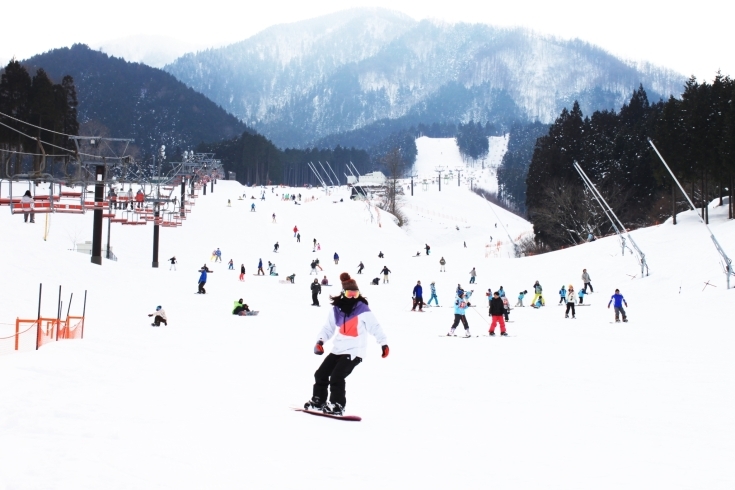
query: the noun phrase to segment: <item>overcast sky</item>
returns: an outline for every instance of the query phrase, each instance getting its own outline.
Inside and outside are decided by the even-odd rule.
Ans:
[[[129,0],[119,4],[86,0],[66,2],[39,0],[30,4],[16,0],[9,0],[3,7],[3,21],[0,27],[0,60],[4,64],[12,57],[23,59],[47,50],[80,42],[97,48],[109,41],[134,35],[158,35],[174,38],[191,46],[210,47],[242,40],[274,24],[293,22],[354,7],[382,7],[400,11],[418,20],[428,18],[452,22],[472,22],[503,26],[523,26],[544,34],[580,39],[595,44],[616,55],[628,59],[648,61],[700,79],[712,80],[719,68],[723,74],[735,76],[735,59],[732,22],[735,17],[735,1],[700,0],[692,4],[673,2],[648,2],[644,0],[621,0],[603,3],[586,0],[515,0],[495,2],[456,0],[431,3],[406,0],[337,0],[238,2],[221,0],[191,1]]]

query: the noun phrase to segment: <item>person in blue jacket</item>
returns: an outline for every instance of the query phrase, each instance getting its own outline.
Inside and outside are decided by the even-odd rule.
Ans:
[[[434,300],[436,306],[440,306],[438,304],[438,296],[437,298],[436,292],[435,283],[432,281],[430,285],[431,295],[429,300],[426,304],[430,306],[432,300]]]
[[[204,287],[207,281],[207,276],[208,272],[212,272],[212,271],[208,269],[205,264],[202,269],[198,270],[201,274],[198,283],[198,290],[197,294],[206,294],[206,291]]]
[[[615,322],[620,322],[619,315],[622,314],[623,322],[627,322],[627,316],[625,311],[623,308],[623,304],[625,304],[625,307],[628,307],[627,303],[624,298],[622,294],[620,294],[619,289],[616,289],[614,294],[611,298],[608,304],[608,309],[610,308],[610,304],[614,303],[615,318]]]
[[[262,258],[259,258],[257,274],[255,275],[266,275],[264,274]]]
[[[465,330],[465,337],[470,337],[469,326],[465,314],[466,310],[469,306],[468,301],[474,291],[465,292],[460,290],[455,298],[454,321],[447,336],[455,336],[455,330],[461,321]]]
[[[562,286],[559,292],[560,298],[560,300],[559,304],[564,304],[566,301],[566,290],[564,286]]]
[[[339,259],[339,257],[337,253],[335,251],[333,258],[336,265],[338,265]]]
[[[422,288],[421,283],[419,280],[416,285],[413,289],[413,306],[411,311],[415,311],[417,305],[421,313],[423,306]]]
[[[584,288],[582,288],[578,293],[579,300],[579,304],[582,305],[583,303],[583,299],[586,292]]]

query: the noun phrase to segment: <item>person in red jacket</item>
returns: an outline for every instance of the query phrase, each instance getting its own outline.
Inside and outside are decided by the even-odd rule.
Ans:
[[[294,226],[293,230],[294,234],[294,237],[296,237],[298,233],[299,230],[298,230],[297,226]]]
[[[507,334],[504,319],[505,308],[502,300],[497,291],[493,294],[493,298],[490,302],[490,309],[491,321],[489,333],[490,336],[495,336],[495,331],[496,323],[500,325],[501,336],[507,336]]]

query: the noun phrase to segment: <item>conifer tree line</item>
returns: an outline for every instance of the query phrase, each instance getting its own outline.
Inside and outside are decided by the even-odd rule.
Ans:
[[[18,119],[18,121],[0,115],[0,130],[0,175],[5,177],[30,171],[54,174],[53,164],[58,161],[68,162],[68,156],[45,158],[41,155],[65,154],[63,150],[47,145],[42,148],[38,140],[72,150],[74,146],[70,139],[50,131],[76,136],[80,128],[77,119],[77,95],[73,78],[65,75],[59,84],[54,84],[43,69],[38,69],[33,77],[17,60],[11,60],[0,77],[0,112]]]
[[[533,223],[537,242],[553,249],[586,241],[590,233],[599,236],[613,233],[612,227],[586,188],[572,164],[577,161],[612,207],[626,227],[633,228],[659,223],[689,208],[681,193],[647,141],[650,137],[707,221],[708,217],[706,205],[716,198],[721,206],[727,200],[729,218],[733,218],[733,190],[735,175],[735,81],[719,74],[712,83],[699,82],[693,77],[686,83],[681,97],[650,104],[643,86],[639,87],[620,111],[598,111],[586,118],[575,101],[571,110],[564,109],[545,135],[536,141],[526,180],[526,204],[528,219]]]
[[[460,154],[465,162],[472,160],[474,162],[486,158],[489,150],[489,136],[496,136],[500,134],[494,125],[487,121],[484,126],[479,122],[470,121],[466,124],[458,124],[455,138]]]
[[[314,164],[326,182],[330,184],[318,162],[329,172],[326,162],[330,164],[341,185],[346,183],[345,173],[350,176],[345,164],[351,162],[361,174],[371,171],[370,157],[364,150],[350,149],[338,146],[333,149],[289,149],[281,150],[263,135],[244,132],[241,137],[210,144],[200,144],[197,150],[201,152],[213,152],[222,161],[225,171],[235,172],[237,181],[245,185],[258,185],[281,184],[300,186],[308,184],[317,186],[322,185],[308,166],[309,161]],[[335,177],[330,171],[330,176],[333,181]]]

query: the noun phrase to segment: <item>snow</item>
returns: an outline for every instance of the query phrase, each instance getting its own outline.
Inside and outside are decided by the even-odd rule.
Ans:
[[[221,181],[198,201],[182,228],[161,228],[161,268],[151,269],[152,226],[112,226],[111,241],[119,261],[93,265],[87,256],[70,250],[72,241],[91,240],[92,215],[52,215],[48,240],[43,241],[44,215],[32,226],[0,207],[5,240],[0,241],[6,279],[0,286],[3,303],[0,324],[35,316],[39,281],[44,285],[42,314],[55,315],[59,283],[65,307],[73,291],[72,314],[80,312],[82,291],[88,291],[85,339],[54,342],[39,349],[9,353],[0,346],[0,489],[258,488],[550,488],[554,489],[683,488],[729,489],[734,487],[735,427],[733,297],[705,229],[691,212],[679,214],[679,225],[667,223],[631,233],[648,258],[652,275],[641,279],[637,262],[613,237],[552,253],[515,260],[503,252],[484,257],[490,233],[502,240],[491,205],[455,181],[406,193],[408,228],[397,228],[389,215],[348,199],[344,188],[327,197],[321,190],[295,190],[316,200],[296,206],[268,191],[254,214],[247,210],[260,191]],[[390,340],[391,356],[381,360],[379,346],[371,341],[366,358],[347,380],[347,411],[364,417],[361,423],[349,423],[308,416],[288,409],[309,399],[314,372],[322,359],[312,354],[313,343],[329,309],[310,307],[309,261],[318,256],[330,281],[364,261],[365,274],[355,277]],[[479,271],[468,319],[474,336],[487,332],[486,289],[504,286],[514,305],[517,293],[541,281],[548,305],[542,309],[518,308],[511,311],[510,338],[445,338],[453,316],[450,305],[457,282],[467,288],[470,268]],[[580,287],[583,267],[590,272],[595,293],[587,296],[575,320],[565,320],[556,292],[562,284]],[[735,256],[735,223],[726,219],[726,208],[710,205],[711,228],[726,251]],[[418,279],[426,287],[435,280],[441,306],[420,314],[409,312],[411,290]],[[616,286],[627,297],[630,323],[614,324],[606,304]],[[281,276],[296,272],[296,285],[279,284],[278,278],[253,276],[258,258],[276,262]],[[495,208],[511,235],[530,231],[528,222]],[[206,262],[212,269],[205,296],[195,294],[199,267]],[[147,315],[161,304],[170,318],[168,327],[152,328]],[[232,303],[241,296],[260,316],[232,317]],[[368,286],[384,264],[393,271],[389,285]],[[225,265],[230,258],[248,268],[244,284]],[[222,248],[223,264],[209,262],[212,249]],[[410,258],[427,243],[432,246],[432,255]],[[178,257],[178,271],[170,271],[166,258]],[[293,225],[301,229],[302,243],[294,243]],[[447,273],[439,273],[439,257],[447,259]],[[322,304],[340,288],[325,288]],[[321,243],[321,252],[312,253],[312,238]],[[335,251],[341,256],[339,267],[330,259]]]

